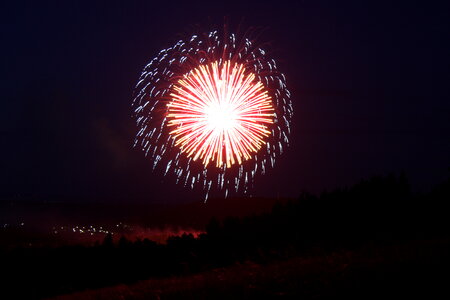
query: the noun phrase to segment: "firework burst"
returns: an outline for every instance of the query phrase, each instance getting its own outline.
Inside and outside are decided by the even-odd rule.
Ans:
[[[168,105],[168,126],[177,126],[171,133],[175,139],[175,145],[180,147],[181,151],[187,153],[188,157],[193,156],[194,161],[201,158],[206,168],[210,160],[216,161],[216,167],[221,167],[224,163],[229,169],[236,161],[239,165],[244,160],[251,159],[251,153],[259,150],[264,142],[263,138],[267,137],[270,133],[264,123],[273,123],[273,110],[270,98],[260,82],[255,82],[254,74],[244,75],[245,69],[242,64],[231,66],[231,62],[225,61],[220,69],[217,62],[207,66],[202,65],[180,80],[174,88],[174,93],[170,94],[173,99]]]
[[[256,175],[265,173],[268,166],[273,167],[277,156],[283,152],[283,147],[289,143],[290,123],[293,111],[289,92],[286,87],[285,76],[278,71],[274,60],[268,58],[265,51],[259,47],[247,35],[239,38],[234,34],[221,33],[214,31],[206,34],[196,35],[185,41],[181,39],[172,47],[163,50],[145,67],[137,84],[133,101],[134,115],[138,128],[134,146],[140,148],[151,158],[153,169],[160,168],[165,175],[171,173],[175,175],[176,181],[192,188],[199,186],[205,191],[205,201],[211,191],[222,191],[226,196],[232,191],[237,192],[241,190],[246,193]]]

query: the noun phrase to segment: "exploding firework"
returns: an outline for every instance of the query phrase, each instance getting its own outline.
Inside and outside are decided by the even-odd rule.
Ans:
[[[175,175],[176,182],[192,188],[199,186],[205,191],[205,201],[212,190],[222,192],[226,196],[231,192],[247,192],[257,174],[264,174],[269,166],[273,167],[277,156],[283,152],[283,147],[289,144],[290,124],[293,111],[284,75],[278,71],[275,61],[269,58],[264,50],[246,35],[241,36],[213,31],[205,34],[194,35],[187,40],[180,40],[172,47],[162,50],[144,69],[136,86],[133,103],[134,115],[138,128],[134,146],[141,149],[151,158],[153,169],[160,168],[165,175],[171,173]]]

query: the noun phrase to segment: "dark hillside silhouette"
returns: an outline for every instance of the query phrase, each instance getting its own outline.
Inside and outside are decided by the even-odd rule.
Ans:
[[[6,299],[36,299],[88,289],[133,282],[149,278],[166,278],[174,276],[186,276],[222,267],[252,262],[262,265],[271,264],[299,257],[307,258],[324,257],[333,253],[360,253],[357,251],[382,251],[383,247],[406,250],[405,244],[417,245],[418,249],[432,241],[443,245],[439,251],[431,247],[427,255],[413,249],[405,254],[415,265],[406,265],[397,270],[400,277],[411,271],[417,276],[442,278],[435,273],[437,265],[449,267],[448,255],[443,254],[448,247],[450,224],[446,209],[450,196],[450,181],[444,182],[427,195],[412,195],[405,175],[376,177],[361,182],[352,187],[340,189],[316,196],[303,192],[297,200],[274,205],[271,211],[263,214],[244,217],[230,217],[223,220],[212,219],[205,228],[207,232],[196,238],[191,235],[169,238],[166,245],[147,240],[130,241],[122,237],[116,244],[109,234],[102,244],[94,247],[20,248],[9,250],[1,250],[3,295],[7,295]],[[384,272],[391,272],[391,263],[386,271],[379,265],[373,266],[377,276],[385,276]],[[364,280],[359,286],[368,285]],[[379,288],[384,289],[382,279]],[[352,282],[359,280],[356,275]],[[424,270],[428,274],[420,274]]]

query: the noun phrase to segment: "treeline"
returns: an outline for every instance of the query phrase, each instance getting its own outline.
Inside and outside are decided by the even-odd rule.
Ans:
[[[341,189],[315,196],[305,192],[295,201],[275,205],[270,213],[239,218],[227,218],[222,221],[212,219],[206,227],[206,233],[196,238],[191,235],[170,238],[165,245],[148,240],[127,241],[124,237],[115,244],[111,236],[107,236],[102,244],[94,247],[24,248],[1,253],[2,261],[2,292],[6,299],[35,299],[92,288],[131,282],[152,277],[164,277],[194,273],[250,260],[261,263],[298,256],[312,256],[342,249],[350,250],[369,244],[393,244],[412,239],[423,240],[449,237],[449,221],[446,205],[450,198],[450,181],[444,182],[427,195],[413,195],[404,175],[397,176],[392,175],[384,177],[375,177],[349,188]]]

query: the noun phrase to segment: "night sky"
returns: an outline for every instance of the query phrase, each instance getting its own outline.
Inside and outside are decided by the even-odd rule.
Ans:
[[[43,4],[39,1],[21,2],[9,1],[1,5],[1,75],[2,107],[0,111],[1,169],[0,194],[1,198],[20,197],[74,199],[81,201],[137,201],[177,203],[201,199],[199,194],[175,185],[174,180],[151,172],[151,161],[131,146],[136,129],[131,116],[132,92],[142,69],[161,49],[171,46],[179,39],[190,35],[196,26],[209,30],[222,25],[225,15],[232,26],[257,27],[266,28],[261,40],[270,42],[270,52],[286,76],[294,107],[293,127],[290,146],[267,175],[256,177],[255,196],[297,197],[303,189],[314,192],[352,184],[363,178],[405,171],[416,190],[426,190],[449,176],[450,156],[450,92],[449,5],[419,1],[369,1],[303,1],[283,4],[279,1],[249,3],[218,1],[204,3],[188,1],[65,1]]]

